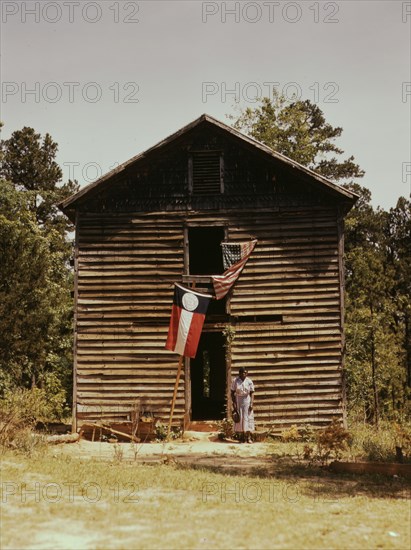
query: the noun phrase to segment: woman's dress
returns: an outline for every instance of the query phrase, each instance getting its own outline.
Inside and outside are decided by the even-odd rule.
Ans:
[[[238,423],[234,423],[234,428],[235,432],[251,432],[255,430],[254,417],[253,409],[249,414],[249,408],[251,401],[250,393],[254,392],[254,386],[252,381],[247,376],[243,381],[239,376],[233,380],[231,389],[235,394],[238,412],[239,412],[240,419]]]

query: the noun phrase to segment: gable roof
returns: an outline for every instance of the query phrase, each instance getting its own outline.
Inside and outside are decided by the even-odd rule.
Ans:
[[[201,116],[151,147],[143,152],[138,154],[80,190],[60,203],[59,206],[63,211],[68,209],[72,210],[80,199],[84,199],[95,191],[114,176],[122,172],[126,169],[142,160],[147,158],[151,154],[168,145],[201,124],[206,123],[226,132],[249,146],[254,147],[268,157],[279,161],[291,168],[303,173],[311,178],[326,190],[330,191],[353,204],[358,199],[358,195],[329,180],[297,162],[273,150],[264,144],[207,114]]]

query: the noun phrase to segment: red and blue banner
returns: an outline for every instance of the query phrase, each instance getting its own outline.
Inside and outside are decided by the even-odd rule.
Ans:
[[[207,294],[200,293],[175,283],[174,297],[167,341],[165,347],[169,350],[186,357],[194,358],[196,354],[198,345],[208,306],[212,296]]]

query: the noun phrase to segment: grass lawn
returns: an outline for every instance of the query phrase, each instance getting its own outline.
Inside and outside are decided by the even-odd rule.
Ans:
[[[52,450],[41,456],[31,459],[9,453],[1,456],[1,521],[0,548],[5,549],[25,548],[88,549],[145,549],[274,548],[351,549],[380,548],[409,549],[411,545],[410,484],[399,478],[337,476],[320,470],[284,468],[275,476],[227,475],[200,469],[170,465],[146,465],[117,461],[105,462],[66,456],[53,456]]]

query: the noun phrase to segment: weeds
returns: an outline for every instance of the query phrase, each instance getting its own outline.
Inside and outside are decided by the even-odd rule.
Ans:
[[[137,459],[137,457],[141,449],[142,445],[141,443],[139,444],[136,443],[132,441],[131,440],[130,445],[131,453],[132,451],[134,457],[134,461],[138,460]]]
[[[168,427],[160,422],[157,422],[155,426],[155,438],[157,442],[164,441],[168,438]],[[182,438],[182,431],[180,427],[177,427],[172,427],[170,433],[170,438],[174,440]]]
[[[379,428],[363,423],[353,423],[348,431],[344,429],[338,421],[334,421],[328,426],[320,430],[315,430],[309,425],[300,427],[292,426],[281,433],[282,445],[294,443],[294,454],[298,459],[302,455],[303,459],[312,463],[326,464],[330,459],[338,459],[376,461],[392,462],[396,461],[405,462],[411,462],[411,428],[408,424],[390,423],[380,423]],[[300,447],[305,442],[301,454]]]
[[[124,450],[120,444],[116,443],[115,442],[113,450],[114,452],[113,457],[113,461],[116,463],[120,463],[123,461],[124,455]]]
[[[392,462],[397,460],[398,456],[397,448],[401,449],[400,453],[406,463],[411,461],[411,426],[406,423],[401,424],[395,423],[381,422],[378,427],[363,423],[354,423],[350,429],[351,436],[350,451],[352,456],[363,460]]]
[[[324,464],[333,458],[338,460],[349,447],[350,436],[349,432],[344,429],[338,421],[333,421],[330,425],[320,430],[315,431],[310,427],[298,428],[295,424],[281,433],[281,438],[283,442],[308,442],[304,445],[302,455],[303,459]],[[297,450],[297,458],[300,454]]]
[[[233,439],[235,436],[234,428],[234,424],[232,419],[224,418],[224,419],[220,421],[217,423],[218,429],[218,438],[221,440],[229,439]]]
[[[0,447],[13,449],[29,455],[35,451],[44,449],[46,445],[45,438],[33,432],[34,426],[37,422],[47,419],[47,415],[50,411],[48,400],[45,391],[37,388],[29,389],[18,389],[6,392],[5,396],[0,402]]]
[[[318,459],[322,462],[326,462],[331,458],[335,458],[337,459],[341,457],[344,451],[348,450],[348,444],[350,440],[350,435],[348,431],[344,429],[338,421],[333,421],[331,424],[316,434],[316,450]]]
[[[289,428],[285,429],[281,432],[281,437],[282,441],[287,442],[294,441],[298,441],[302,439],[300,432],[297,426],[298,425],[293,425]]]

